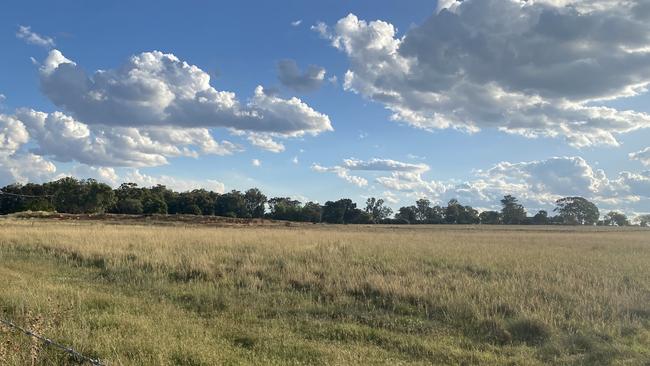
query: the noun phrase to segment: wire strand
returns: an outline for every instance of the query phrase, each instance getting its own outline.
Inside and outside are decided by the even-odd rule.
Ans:
[[[32,331],[17,325],[11,321],[0,318],[0,323],[4,324],[10,328],[21,332],[26,335],[37,339],[43,342],[47,346],[51,346],[57,348],[62,351],[67,353],[79,360],[86,361],[95,366],[106,366],[99,359],[95,359],[83,355],[72,348],[66,346],[46,337],[37,334]]]

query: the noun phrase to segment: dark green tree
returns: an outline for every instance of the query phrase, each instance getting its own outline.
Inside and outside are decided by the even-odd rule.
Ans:
[[[412,224],[417,223],[418,219],[417,214],[417,207],[415,206],[407,206],[403,207],[400,207],[399,211],[396,213],[395,218],[409,224]]]
[[[365,212],[369,214],[370,220],[373,223],[378,223],[386,219],[392,215],[392,209],[384,205],[384,200],[372,197],[367,199],[366,204]]]
[[[459,203],[457,199],[451,199],[448,204],[444,211],[445,213],[445,222],[448,224],[457,224],[459,220],[463,206]]]
[[[478,211],[474,209],[470,206],[461,206],[461,208],[457,224],[466,224],[464,225],[472,224],[476,224],[480,223],[480,220]]]
[[[533,217],[531,221],[532,224],[537,225],[546,225],[550,223],[550,219],[549,219],[547,211],[543,210],[539,210]]]
[[[417,200],[415,205],[416,209],[416,221],[420,223],[426,223],[432,215],[432,209],[433,211],[430,200],[423,198]]]
[[[526,212],[523,206],[519,204],[517,198],[511,195],[505,195],[501,201],[502,206],[501,217],[502,223],[507,225],[520,224],[524,223],[526,219]]]
[[[499,212],[495,211],[484,211],[479,214],[480,223],[483,224],[492,225],[496,225],[501,223],[501,216]]]
[[[167,204],[162,196],[155,194],[151,193],[143,199],[143,213],[148,214],[168,214],[168,208]]]
[[[619,212],[613,211],[611,211],[605,215],[604,220],[603,220],[605,225],[610,226],[629,226],[630,224],[629,220],[628,220],[627,216]]]
[[[80,180],[70,177],[65,177],[49,184],[54,193],[52,199],[53,204],[57,212],[70,213],[101,213],[105,212],[113,206],[115,202],[115,195],[112,189],[106,184],[100,183],[93,179]]]
[[[215,208],[215,214],[219,216],[245,218],[250,216],[246,206],[246,202],[243,195],[240,191],[235,190],[221,195],[216,199]]]
[[[143,214],[143,206],[142,202],[138,199],[130,198],[126,198],[118,201],[115,206],[114,212],[121,214]]]
[[[327,201],[323,207],[322,220],[324,222],[335,224],[340,224],[349,223],[359,214],[355,212],[356,208],[356,204],[349,199],[341,199],[336,201]]]
[[[292,199],[288,197],[275,197],[268,200],[269,210],[270,210],[269,217],[275,220],[302,221],[302,205],[300,201]]]
[[[257,188],[251,188],[245,192],[244,197],[246,208],[247,210],[253,218],[260,218],[264,217],[265,211],[265,206],[267,201],[267,197]]]
[[[593,225],[597,223],[599,218],[599,210],[593,203],[582,197],[566,197],[557,200],[556,203],[557,207],[553,210],[557,212],[563,224],[570,225]]]
[[[320,204],[313,202],[308,202],[303,206],[302,211],[302,221],[308,222],[317,223],[321,222],[322,211],[322,207]]]

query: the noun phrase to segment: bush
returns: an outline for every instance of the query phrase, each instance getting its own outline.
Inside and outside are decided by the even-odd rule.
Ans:
[[[510,324],[508,330],[512,336],[513,340],[525,343],[529,345],[540,345],[547,341],[550,338],[551,334],[550,328],[544,323],[538,320],[530,319],[520,319]]]
[[[143,206],[141,201],[136,199],[127,198],[123,200],[118,201],[116,205],[116,212],[120,214],[143,214]]]

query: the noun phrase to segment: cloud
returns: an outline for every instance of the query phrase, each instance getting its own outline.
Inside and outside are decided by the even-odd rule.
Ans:
[[[350,174],[348,169],[339,166],[329,167],[324,167],[317,164],[313,164],[311,168],[314,171],[323,173],[324,172],[329,172],[334,173],[338,176],[346,181],[359,187],[364,187],[368,185],[367,179],[357,176]]]
[[[267,134],[250,133],[247,137],[248,141],[253,145],[268,151],[272,152],[277,153],[281,152],[285,150],[285,146],[281,143],[274,140],[271,135]]]
[[[20,25],[16,34],[16,37],[23,40],[28,43],[31,44],[48,48],[51,48],[55,46],[54,40],[50,37],[40,35],[32,31],[30,26],[24,26]]]
[[[636,160],[640,161],[643,165],[648,166],[650,166],[650,147],[646,148],[636,152],[632,153],[629,154],[629,158],[632,160]]]
[[[0,185],[5,185],[18,182],[23,183],[30,181],[43,181],[51,178],[56,171],[56,166],[52,163],[39,156],[21,151],[21,147],[29,141],[29,134],[24,124],[19,120],[13,116],[0,114]]]
[[[408,193],[408,196],[413,197],[438,197],[448,189],[448,187],[445,183],[432,180],[433,181],[428,181],[423,178],[421,172],[415,172],[393,171],[390,176],[384,176],[376,178],[376,182],[388,189]]]
[[[299,164],[299,161],[298,156],[294,156],[292,159],[292,163],[295,164]]]
[[[399,200],[395,194],[393,192],[389,191],[385,191],[382,193],[382,197],[386,200],[385,201],[391,204],[395,204],[399,202]]]
[[[239,147],[227,141],[216,142],[207,129],[196,128],[180,129],[165,127],[150,127],[146,128],[90,126],[60,112],[47,113],[28,109],[19,109],[13,118],[21,123],[29,133],[36,146],[31,149],[32,153],[43,156],[48,156],[58,161],[65,162],[75,161],[92,166],[133,167],[157,166],[167,164],[169,157],[190,156],[195,157],[201,154],[227,155],[239,151]]]
[[[140,186],[154,186],[160,184],[165,186],[173,190],[182,192],[197,189],[204,189],[213,191],[219,193],[225,193],[225,185],[221,182],[209,179],[203,180],[186,179],[164,175],[153,176],[143,173],[139,170],[135,169],[124,175],[120,180],[123,182],[131,182],[136,183]]]
[[[2,114],[0,114],[0,157],[5,157],[14,154],[23,144],[27,143],[29,139],[29,135],[23,123],[15,117]]]
[[[411,164],[389,159],[383,159],[375,158],[366,161],[352,158],[344,160],[342,166],[324,167],[318,164],[312,164],[312,170],[319,172],[331,172],[336,174],[347,181],[361,187],[368,185],[367,179],[349,174],[352,171],[376,171],[374,172],[390,171],[397,175],[405,177],[409,175],[418,176],[430,168],[425,164]],[[392,187],[397,190],[397,183]],[[385,185],[391,185],[387,181]]]
[[[428,165],[424,164],[411,164],[389,159],[380,159],[376,158],[366,161],[365,161],[352,158],[343,160],[343,166],[348,169],[353,170],[380,171],[418,172],[424,172],[430,169]]]
[[[251,164],[253,165],[251,166],[257,167],[261,166],[261,164],[260,160],[256,159],[252,159]]]
[[[647,209],[650,204],[650,171],[637,173],[625,171],[621,172],[614,178],[610,178],[603,170],[595,169],[582,157],[573,156],[569,157],[554,157],[549,159],[515,163],[509,162],[500,162],[487,169],[475,171],[473,178],[466,181],[429,181],[423,178],[421,173],[409,172],[392,172],[390,176],[376,177],[376,182],[391,192],[400,192],[402,196],[411,199],[427,197],[443,204],[450,199],[455,198],[465,204],[499,210],[499,200],[506,194],[515,195],[528,209],[552,209],[557,199],[568,196],[581,196],[593,201],[602,209],[616,209],[628,212],[639,212]]]
[[[330,39],[331,38],[331,34],[327,25],[323,22],[317,22],[316,24],[311,26],[310,29],[315,32],[319,34],[322,38],[326,39]]]
[[[344,88],[383,105],[392,112],[392,119],[425,130],[452,128],[472,133],[488,127],[528,137],[563,137],[573,146],[618,145],[617,135],[650,126],[650,115],[632,110],[621,110],[603,106],[602,101],[645,93],[650,80],[650,12],[640,12],[641,1],[607,2],[562,1],[466,0],[440,2],[438,12],[400,38],[393,24],[382,21],[366,22],[351,14],[341,19],[331,28],[323,24],[311,27],[347,55],[350,65],[344,80]]]
[[[0,156],[0,186],[16,183],[39,182],[47,181],[53,178],[56,171],[56,167],[53,163],[46,160],[39,156],[32,154],[26,154],[19,153],[9,156]]]
[[[326,71],[323,67],[312,65],[308,66],[307,70],[304,72],[301,71],[295,61],[290,59],[286,59],[278,62],[276,66],[279,81],[285,86],[299,92],[306,92],[315,90],[321,87],[325,78]]]
[[[441,180],[429,179],[424,176],[431,168],[425,164],[412,164],[389,159],[371,159],[366,161],[355,159],[345,159],[341,165],[326,167],[316,164],[312,165],[312,171],[324,173],[334,173],[343,179],[360,187],[369,186],[370,190],[383,189],[382,197],[391,198],[388,202],[395,204],[402,201],[411,204],[414,200],[425,197],[443,205],[453,197],[464,204],[489,209],[500,209],[499,202],[504,195],[511,194],[517,197],[530,210],[542,209],[553,210],[557,199],[568,196],[581,196],[593,201],[603,210],[618,209],[629,213],[646,211],[650,204],[650,171],[638,172],[624,171],[613,177],[609,177],[603,170],[593,168],[584,158],[577,156],[565,156],[525,162],[500,162],[486,169],[475,170],[469,180]],[[360,173],[372,173],[375,177],[372,184],[364,177],[350,174],[354,171]]]
[[[300,20],[293,21],[289,24],[291,24],[291,26],[296,27],[300,26],[302,23],[302,19],[298,19]]]
[[[51,50],[40,69],[41,90],[57,106],[62,108],[78,120],[90,125],[98,125],[132,127],[171,126],[179,128],[201,128],[224,127],[244,131],[282,134],[286,136],[318,135],[323,132],[333,130],[328,116],[316,111],[297,98],[285,99],[264,93],[264,87],[258,86],[250,100],[244,104],[239,101],[235,93],[217,90],[210,85],[210,76],[198,67],[179,60],[174,54],[165,54],[158,51],[146,52],[133,56],[119,68],[107,70],[98,70],[90,77],[74,62],[68,59],[59,50]]]

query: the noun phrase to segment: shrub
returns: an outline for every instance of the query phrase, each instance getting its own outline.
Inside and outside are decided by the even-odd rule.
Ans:
[[[520,319],[510,324],[508,330],[512,336],[513,340],[525,343],[529,345],[540,345],[547,341],[550,338],[551,334],[550,328],[544,323],[538,320],[532,319]]]

